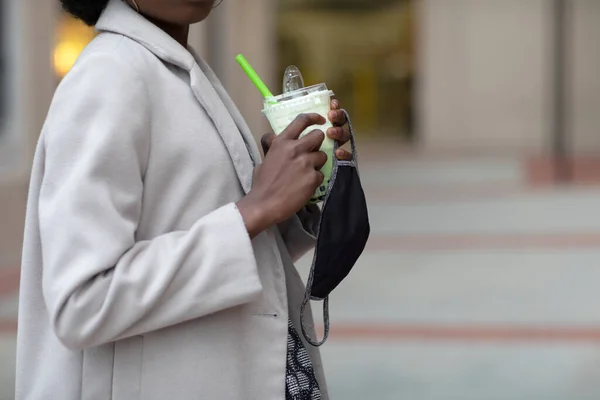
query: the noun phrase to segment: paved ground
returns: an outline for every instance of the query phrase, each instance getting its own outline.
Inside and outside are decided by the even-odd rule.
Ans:
[[[600,187],[534,188],[527,184],[521,161],[498,157],[456,159],[416,158],[396,160],[389,155],[384,163],[366,154],[362,174],[370,201],[373,236],[369,248],[348,280],[334,292],[331,300],[332,338],[323,350],[333,398],[348,400],[380,399],[443,400],[588,400],[600,398],[600,206]],[[16,314],[14,285],[0,285],[0,329],[0,400],[12,398],[14,331],[10,326]],[[309,257],[301,261],[300,268],[306,275]]]

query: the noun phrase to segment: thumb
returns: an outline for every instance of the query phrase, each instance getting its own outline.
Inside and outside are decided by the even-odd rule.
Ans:
[[[263,135],[261,139],[261,144],[263,151],[264,155],[266,156],[272,144],[272,143],[276,136],[274,133],[268,133],[264,135]]]

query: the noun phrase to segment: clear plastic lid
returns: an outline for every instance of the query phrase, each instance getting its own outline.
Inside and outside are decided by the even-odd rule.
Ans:
[[[313,86],[305,87],[286,93],[270,98],[265,100],[270,103],[273,102],[279,103],[306,96],[320,92],[329,92],[329,91],[325,83],[321,83]]]

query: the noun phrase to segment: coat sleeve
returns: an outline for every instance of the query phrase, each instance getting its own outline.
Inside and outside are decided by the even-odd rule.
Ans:
[[[143,205],[143,177],[149,154],[151,110],[147,89],[139,74],[125,62],[113,56],[95,54],[79,62],[58,89],[43,131],[46,161],[39,201],[39,217],[43,262],[43,294],[55,334],[67,347],[79,349],[98,345],[160,329],[253,301],[261,294],[262,288],[251,242],[240,214],[234,204],[228,204],[197,220],[189,230],[170,232],[150,240],[136,241],[136,232]]]
[[[289,253],[293,261],[296,262],[308,252],[314,248],[316,244],[318,234],[321,212],[318,206],[314,205],[309,205],[304,208],[294,216],[278,226],[284,242]]]

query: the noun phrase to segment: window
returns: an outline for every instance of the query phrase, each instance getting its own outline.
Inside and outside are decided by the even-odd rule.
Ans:
[[[414,0],[282,0],[278,14],[279,60],[278,71],[283,71],[287,65],[293,64],[298,66],[304,74],[307,85],[325,81],[343,102],[343,106],[350,112],[359,133],[363,135],[391,136],[411,140],[414,132],[413,124],[414,38]]]

